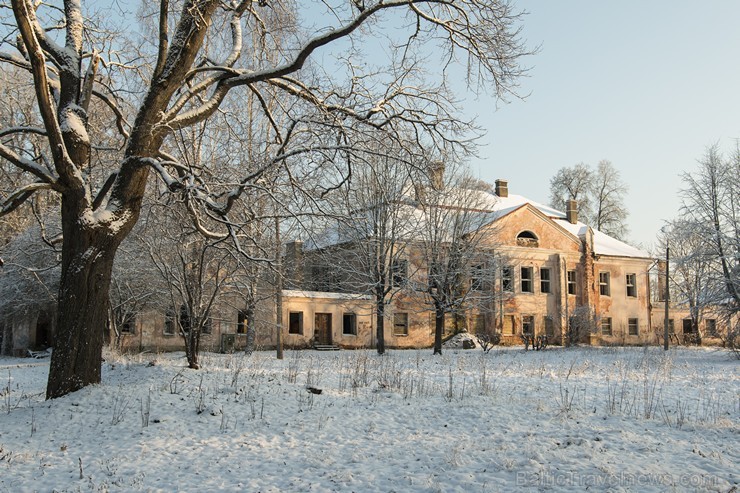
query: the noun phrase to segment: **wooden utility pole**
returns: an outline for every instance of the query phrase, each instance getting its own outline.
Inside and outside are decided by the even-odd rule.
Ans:
[[[669,279],[669,247],[666,247],[665,275],[665,284],[664,303],[665,307],[664,320],[664,349],[666,352],[669,348],[669,339],[670,335],[669,326],[669,306],[670,302]]]
[[[275,290],[276,312],[276,355],[277,359],[283,359],[283,325],[282,302],[283,277],[282,260],[282,254],[280,228],[280,222],[276,213],[275,218],[275,267],[276,275]]]

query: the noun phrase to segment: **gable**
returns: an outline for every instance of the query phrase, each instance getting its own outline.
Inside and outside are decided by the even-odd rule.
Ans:
[[[519,241],[517,237],[524,232],[531,232],[537,239],[535,248],[580,253],[581,244],[580,240],[561,228],[536,208],[528,204],[524,205],[495,220],[485,227],[491,230],[493,241],[500,245],[509,247],[528,246],[526,241]],[[529,244],[534,247],[534,242]]]

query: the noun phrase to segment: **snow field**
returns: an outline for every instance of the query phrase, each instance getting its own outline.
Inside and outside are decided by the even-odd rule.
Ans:
[[[183,354],[105,355],[103,383],[53,401],[43,401],[48,362],[0,357],[0,492],[35,491],[423,491],[427,492],[564,491],[728,491],[739,484],[740,364],[729,351],[703,348],[677,348],[665,353],[659,348],[551,348],[538,352],[514,348],[495,348],[486,354],[481,350],[446,350],[442,356],[431,356],[431,350],[391,351],[381,358],[370,350],[329,352],[287,351],[285,360],[275,360],[273,351],[226,355],[203,354],[203,370],[187,370]],[[308,393],[307,386],[321,390],[321,394]]]

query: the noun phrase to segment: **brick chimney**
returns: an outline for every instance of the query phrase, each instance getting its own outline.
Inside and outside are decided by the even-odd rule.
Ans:
[[[495,182],[495,194],[500,197],[504,198],[508,197],[508,184],[507,180],[497,179]]]
[[[575,225],[578,221],[577,200],[569,199],[566,206],[566,218],[568,222]]]
[[[431,162],[429,168],[430,180],[432,188],[437,191],[441,190],[444,186],[444,180],[445,166],[444,162],[440,161],[436,161],[432,163]]]
[[[299,289],[303,287],[303,271],[304,267],[303,248],[303,242],[295,240],[286,244],[285,251],[284,265],[285,267],[285,284],[287,289]]]

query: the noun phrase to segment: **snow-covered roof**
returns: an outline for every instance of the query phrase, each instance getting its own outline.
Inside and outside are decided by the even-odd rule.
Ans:
[[[373,298],[369,295],[356,294],[348,293],[326,292],[318,291],[294,290],[284,289],[282,293],[284,297],[315,298],[325,298],[345,300],[369,300]]]
[[[560,227],[575,237],[579,238],[586,234],[589,226],[579,221],[573,224],[568,221],[565,213],[546,205],[537,202],[520,195],[510,194],[506,197],[498,197],[493,192],[481,191],[476,193],[490,194],[491,198],[487,200],[491,205],[488,215],[491,222],[500,218],[526,205],[534,207]],[[594,254],[603,255],[639,258],[651,258],[650,254],[592,228],[594,237]]]
[[[580,238],[587,233],[589,226],[579,221],[574,224],[570,223],[563,212],[520,195],[510,194],[506,197],[499,197],[491,190],[475,189],[465,191],[465,196],[469,199],[468,203],[482,215],[481,219],[470,223],[480,225],[489,224],[526,205],[533,207],[568,233],[576,238]],[[593,228],[594,254],[601,255],[650,259],[650,254]],[[412,237],[421,230],[416,221],[422,220],[422,215],[416,206],[405,203],[398,206],[408,208],[406,216],[409,219],[402,229],[400,236]],[[334,244],[341,243],[343,235],[336,231],[326,232],[320,245],[315,246],[321,248]]]

